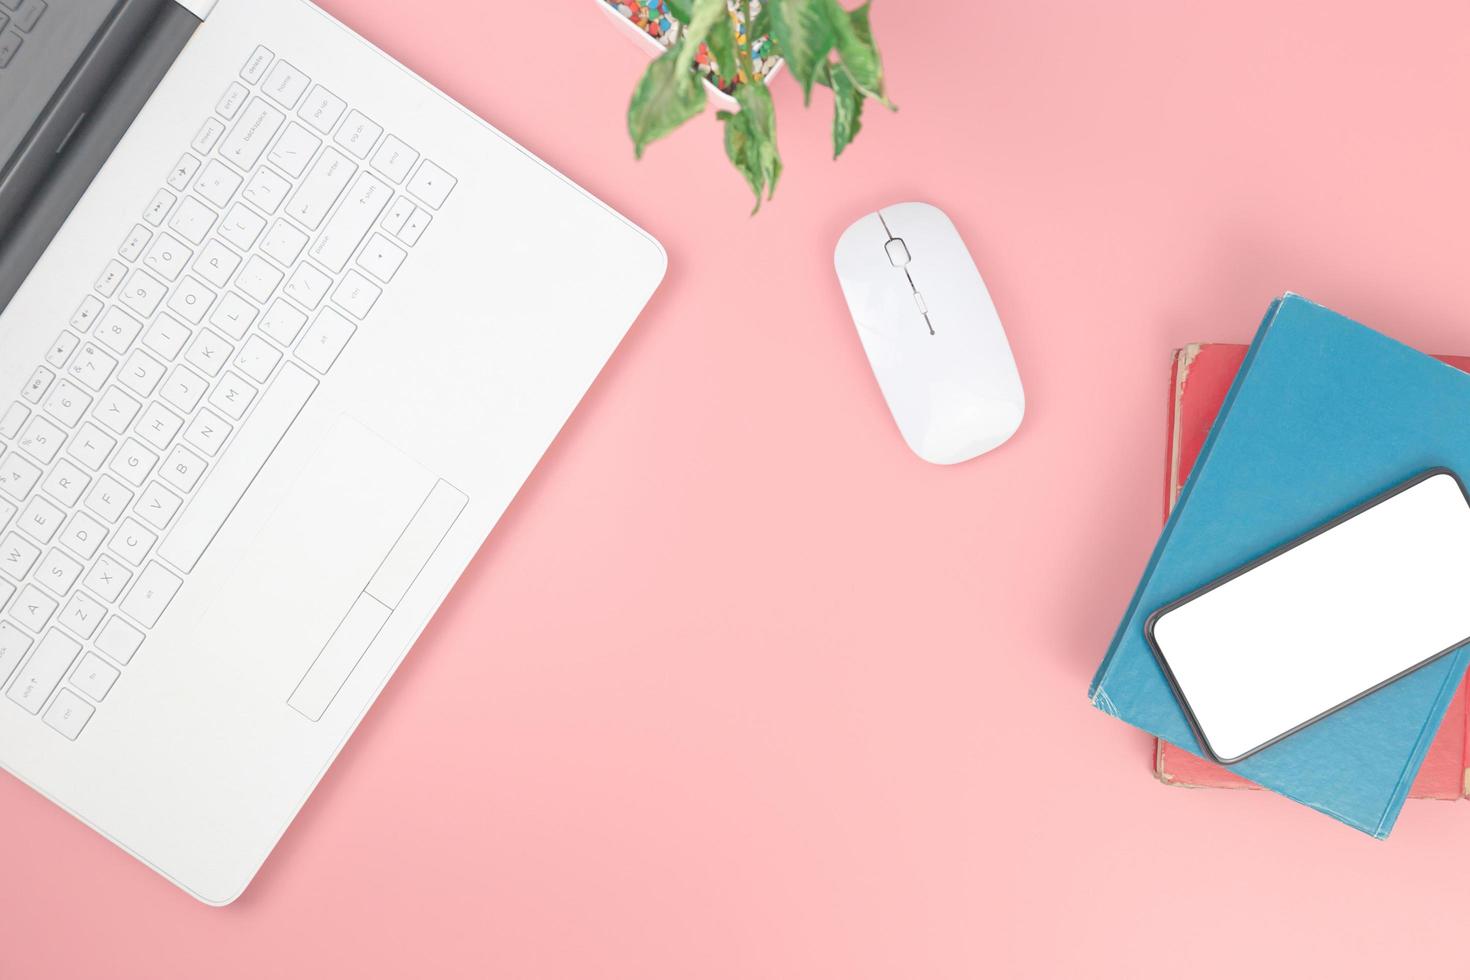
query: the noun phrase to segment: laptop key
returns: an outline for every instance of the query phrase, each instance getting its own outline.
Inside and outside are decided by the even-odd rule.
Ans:
[[[22,45],[22,38],[20,34],[14,31],[8,31],[0,35],[0,69],[8,66]]]
[[[363,269],[384,283],[388,283],[406,258],[406,252],[380,234],[374,234],[363,250],[358,260]]]
[[[46,556],[37,573],[43,585],[56,595],[65,596],[81,575],[82,567],[77,561],[58,549],[53,548]]]
[[[242,178],[227,166],[216,160],[209,160],[194,185],[194,191],[206,200],[219,208],[223,208],[229,201],[242,182]]]
[[[40,633],[46,626],[58,607],[57,601],[46,595],[33,585],[25,585],[10,611],[11,617],[25,629],[33,633]],[[69,663],[69,659],[66,664],[59,666],[56,681]],[[54,685],[54,680],[50,688],[46,689],[42,695],[42,699],[49,694]],[[34,657],[40,657],[43,652],[39,649]]]
[[[176,190],[181,191],[186,190],[189,182],[200,166],[200,160],[192,154],[184,153],[167,178],[168,184]]]
[[[23,580],[40,556],[40,549],[12,531],[0,540],[0,570],[18,580]]]
[[[194,245],[200,245],[215,222],[216,213],[192,197],[187,197],[169,222],[169,227],[180,234]]]
[[[206,463],[182,444],[174,447],[160,471],[161,476],[184,494],[192,491],[206,468]],[[228,388],[220,390],[235,390]]]
[[[318,84],[313,88],[298,113],[311,127],[324,135],[329,134],[346,107],[345,102]]]
[[[233,119],[248,96],[249,90],[238,82],[231,82],[217,106],[215,111],[225,119]]]
[[[143,249],[147,246],[152,234],[146,226],[139,224],[134,226],[119,248],[119,254],[127,261],[136,261],[142,253]]]
[[[223,124],[211,117],[202,125],[191,144],[193,149],[200,154],[206,154],[210,152],[218,141],[224,130]]]
[[[68,459],[62,458],[56,465],[43,483],[42,489],[67,508],[74,508],[90,481],[90,477],[81,469]]]
[[[225,216],[220,227],[220,234],[230,243],[243,250],[250,249],[265,227],[266,221],[245,205],[237,204]]]
[[[115,602],[130,579],[132,573],[119,562],[108,555],[103,554],[97,560],[92,569],[83,580],[83,584],[105,602]],[[105,628],[103,634],[99,634],[96,642],[100,650],[106,634]]]
[[[346,187],[357,166],[333,147],[327,147],[316,160],[286,207],[286,214],[300,222],[313,231],[318,228],[332,206]]]
[[[267,337],[285,347],[291,347],[307,319],[307,314],[282,299],[277,299],[272,305],[261,322],[260,330]],[[24,407],[18,405],[12,407],[25,411]]]
[[[64,368],[67,361],[79,342],[79,338],[69,331],[62,331],[47,353],[46,358],[47,362],[56,368],[60,369]]]
[[[418,157],[417,152],[395,136],[389,135],[372,159],[372,166],[395,183],[401,183],[407,176]]]
[[[223,288],[233,275],[241,261],[241,257],[215,239],[211,239],[203,247],[198,258],[191,268],[214,287]]]
[[[147,273],[138,269],[133,274],[122,291],[120,298],[123,303],[135,312],[144,317],[150,317],[156,310],[166,291],[166,287]]]
[[[101,301],[89,295],[83,299],[70,320],[71,327],[83,333],[87,332],[98,315],[102,312],[104,305]]]
[[[145,209],[143,216],[148,223],[156,226],[160,225],[171,209],[177,198],[166,190],[159,189],[154,195]]]
[[[393,193],[391,187],[368,171],[363,171],[358,176],[340,206],[320,232],[310,250],[311,257],[334,273],[341,271],[391,200]]]
[[[42,496],[32,496],[17,519],[17,527],[41,545],[49,544],[65,519],[64,512]]]
[[[15,23],[21,31],[30,32],[35,28],[46,8],[45,0],[24,0],[15,14]]]
[[[416,207],[405,222],[400,232],[396,233],[399,240],[410,246],[415,245],[427,228],[431,220],[430,214],[422,208]]]
[[[157,536],[149,531],[134,519],[128,517],[120,525],[110,544],[112,552],[129,564],[135,566],[139,566],[157,540]]]
[[[308,236],[293,225],[283,219],[277,219],[261,243],[261,249],[266,255],[284,266],[290,267],[294,264],[308,243]]]
[[[381,293],[381,289],[356,270],[352,269],[348,271],[342,282],[333,294],[332,300],[353,316],[359,319],[366,317]]]
[[[182,499],[155,481],[146,488],[140,496],[136,512],[142,519],[157,529],[164,529],[182,504]]]
[[[117,364],[117,360],[93,343],[84,341],[67,372],[93,391],[98,391],[111,375]]]
[[[236,123],[221,146],[220,155],[229,162],[246,171],[255,167],[266,147],[286,118],[281,112],[262,99],[254,98],[249,103],[244,113]]]
[[[170,282],[174,282],[187,265],[192,256],[192,249],[166,232],[162,232],[155,240],[144,256],[143,262],[145,266],[156,272]]]
[[[283,290],[286,296],[308,309],[315,309],[326,295],[327,291],[332,286],[332,278],[309,263],[303,263],[298,267],[286,284]]]
[[[150,562],[140,575],[120,607],[124,614],[147,628],[153,628],[182,585],[182,580],[156,562]]]
[[[168,301],[169,308],[191,325],[198,325],[216,298],[216,294],[191,276],[186,275]]]
[[[81,643],[54,629],[47,633],[15,678],[8,691],[9,698],[31,714],[38,714],[81,651]]]
[[[273,171],[263,167],[255,173],[247,184],[242,194],[243,198],[267,213],[274,213],[284,200],[290,189],[290,183]]]
[[[257,46],[239,74],[246,81],[252,84],[256,83],[264,74],[274,57],[273,51],[264,46]]]
[[[328,307],[317,316],[296,350],[297,357],[306,365],[324,374],[329,370],[355,331],[355,325],[334,310]]]
[[[0,461],[0,492],[10,496],[17,501],[24,501],[41,478],[41,469],[20,455],[12,451]]]
[[[94,654],[87,653],[72,674],[71,683],[86,696],[96,702],[102,702],[120,676],[119,671]]]
[[[17,627],[8,621],[0,621],[0,687],[7,682],[34,641]],[[15,587],[6,583],[13,592]]]
[[[116,290],[127,270],[127,266],[116,260],[109,260],[95,284],[97,291],[104,296],[111,297]]]
[[[359,160],[365,160],[372,151],[383,131],[381,127],[356,110],[352,110],[337,133],[335,141]]]
[[[443,205],[456,183],[456,179],[430,160],[424,160],[406,187],[408,192],[431,207],[437,210]]]
[[[215,457],[223,447],[233,427],[223,419],[208,409],[203,409],[195,416],[184,431],[184,440],[210,457]]]
[[[45,715],[44,720],[47,725],[70,740],[76,740],[96,711],[94,707],[69,690],[63,689]]]
[[[19,447],[43,464],[48,465],[55,459],[66,439],[66,433],[43,416],[34,416],[18,441]]]
[[[283,273],[259,256],[253,256],[246,262],[234,285],[245,295],[262,305],[270,299],[272,294],[283,277]]]
[[[114,616],[104,625],[95,642],[97,650],[114,661],[125,666],[129,664],[142,644],[144,634],[126,621]]]
[[[117,386],[111,386],[101,397],[98,408],[94,415],[97,420],[119,434],[125,432],[140,409],[140,403]],[[73,452],[77,451],[74,446]]]
[[[293,178],[301,176],[314,154],[321,144],[321,140],[309,132],[306,128],[295,122],[290,122],[279,140],[271,150],[268,158],[271,163]]]
[[[13,402],[0,417],[0,437],[13,438],[17,435],[29,414],[29,409],[19,402]]]
[[[110,474],[102,474],[85,500],[87,508],[108,523],[116,523],[132,498],[132,493]],[[90,558],[108,534],[108,528],[97,523],[86,510],[75,515],[71,524],[63,533],[62,542],[84,558]]]
[[[84,559],[91,559],[106,537],[107,529],[85,511],[80,511],[75,514],[62,532],[59,543]],[[125,505],[126,499],[118,496],[109,476],[103,476],[99,480],[93,494],[89,496],[89,506],[94,497],[110,497],[121,500]]]
[[[58,619],[58,624],[66,628],[83,640],[89,640],[99,626],[106,611],[105,607],[83,591],[77,591],[70,596]]]
[[[271,69],[263,85],[266,95],[287,109],[294,107],[310,83],[309,77],[288,62],[281,60]]]

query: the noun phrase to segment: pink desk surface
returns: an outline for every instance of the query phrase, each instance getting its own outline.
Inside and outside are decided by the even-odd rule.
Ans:
[[[666,284],[249,893],[226,911],[201,907],[9,778],[0,778],[0,977],[13,978],[473,977],[700,980],[1238,975],[1421,975],[1461,964],[1470,858],[1470,805],[1412,802],[1385,845],[1268,794],[1178,790],[1150,778],[1149,740],[1088,707],[1084,691],[1158,530],[1168,351],[1192,340],[1247,340],[1271,297],[1290,288],[1432,351],[1470,352],[1470,6],[1449,0],[1399,5],[1331,0],[1223,4],[878,0],[875,21],[901,114],[872,113],[850,157],[830,163],[826,98],[806,115],[788,78],[777,95],[788,172],[775,203],[755,221],[708,118],[633,162],[621,116],[643,56],[583,0],[531,4],[497,0],[328,0],[333,13],[654,232],[673,258]],[[832,245],[851,219],[905,198],[941,204],[964,232],[1006,322],[1027,387],[1030,414],[1017,438],[988,458],[945,470],[919,462],[901,444],[870,375],[832,273]]]

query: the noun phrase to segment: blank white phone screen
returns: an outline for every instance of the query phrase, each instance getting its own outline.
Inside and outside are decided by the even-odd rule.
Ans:
[[[1470,506],[1455,477],[1441,470],[1265,562],[1155,617],[1150,636],[1189,708],[1209,751],[1220,761],[1233,762],[1401,674],[1470,639]]]

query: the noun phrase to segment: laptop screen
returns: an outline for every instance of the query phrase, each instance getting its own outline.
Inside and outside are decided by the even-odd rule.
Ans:
[[[9,171],[27,136],[68,79],[121,0],[0,0],[0,175]]]

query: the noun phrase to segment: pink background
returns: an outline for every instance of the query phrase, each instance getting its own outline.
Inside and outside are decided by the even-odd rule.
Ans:
[[[1277,2],[878,2],[875,21],[901,114],[872,113],[850,157],[830,163],[827,98],[806,113],[789,78],[777,90],[787,174],[775,202],[757,219],[707,117],[633,162],[621,116],[644,57],[584,0],[328,0],[330,11],[651,230],[672,254],[670,278],[250,892],[226,911],[203,908],[7,777],[0,784],[0,976],[19,977],[473,976],[559,978],[887,978],[1239,976],[1248,961],[1306,975],[1417,975],[1463,959],[1470,805],[1412,802],[1386,845],[1267,794],[1170,789],[1150,778],[1149,740],[1087,706],[1084,691],[1159,528],[1167,355],[1188,340],[1247,340],[1271,297],[1290,288],[1432,351],[1470,353],[1465,283],[1470,206],[1470,8],[1463,3]],[[985,274],[1017,353],[1031,408],[1019,436],[989,457],[946,470],[920,463],[902,445],[872,380],[831,270],[832,245],[850,220],[904,199],[931,199],[954,217]]]

